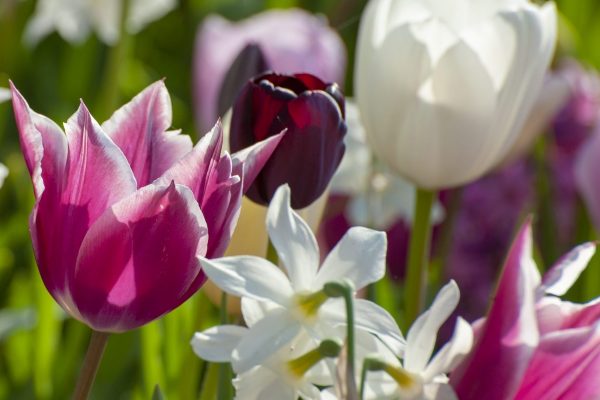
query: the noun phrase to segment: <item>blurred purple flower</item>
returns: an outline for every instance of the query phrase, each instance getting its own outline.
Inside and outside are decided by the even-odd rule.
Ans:
[[[576,234],[576,227],[578,203],[578,194],[576,185],[575,168],[577,154],[589,137],[600,117],[600,80],[595,72],[585,70],[576,61],[568,60],[559,68],[559,72],[569,83],[571,90],[571,95],[566,105],[558,114],[554,120],[552,140],[547,146],[547,162],[550,178],[551,202],[557,229],[557,244],[559,249],[563,250],[573,245],[573,239]]]
[[[469,321],[482,315],[485,310],[498,270],[501,265],[512,236],[520,218],[526,213],[534,198],[535,192],[533,167],[527,160],[520,160],[463,188],[457,213],[454,218],[452,230],[450,250],[446,262],[447,278],[455,280],[461,289],[462,298],[456,312]]]
[[[346,63],[346,54],[344,44],[336,32],[328,26],[324,18],[317,17],[297,8],[289,10],[274,10],[261,13],[240,22],[234,23],[216,15],[208,16],[198,30],[196,41],[194,59],[194,95],[197,120],[202,131],[213,125],[217,118],[217,103],[224,78],[236,56],[251,42],[260,46],[270,69],[284,74],[301,73],[310,73],[327,82],[343,82]]]

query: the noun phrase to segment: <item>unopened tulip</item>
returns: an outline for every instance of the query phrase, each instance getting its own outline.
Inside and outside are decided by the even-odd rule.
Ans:
[[[233,108],[230,135],[230,147],[233,152],[245,148],[285,130],[281,141],[247,193],[248,198],[264,206],[269,203],[278,187],[285,183],[290,186],[292,193],[292,205],[294,209],[304,208],[313,202],[324,192],[341,160],[345,148],[343,139],[346,132],[346,125],[344,121],[344,97],[336,84],[326,84],[316,77],[308,74],[300,74],[289,76],[269,73],[257,77],[247,83],[240,94]]]
[[[556,35],[556,11],[553,2],[538,6],[526,0],[477,2],[458,0],[417,1],[370,0],[362,17],[357,47],[357,64],[355,72],[355,93],[367,134],[376,154],[396,172],[422,188],[432,190],[462,185],[481,176],[500,162],[516,140],[541,87],[554,47]]]
[[[218,105],[225,84],[226,76],[234,61],[247,45],[253,44],[262,52],[267,68],[255,74],[263,73],[268,69],[287,74],[302,72],[312,74],[327,82],[343,82],[346,65],[346,51],[343,43],[336,31],[329,27],[326,20],[300,9],[278,10],[267,11],[238,22],[231,22],[218,15],[211,15],[205,18],[197,33],[194,58],[194,97],[198,122],[201,129],[207,131],[221,114]],[[229,103],[225,109],[233,105]]]
[[[36,202],[30,220],[30,229],[35,257],[45,286],[66,312],[97,331],[120,332],[139,327],[174,309],[192,295],[206,279],[198,260],[199,256],[217,257],[223,253],[238,216],[242,193],[271,153],[278,137],[231,156],[221,154],[222,136],[219,125],[193,148],[188,138],[166,130],[171,125],[171,103],[164,84],[158,81],[139,94],[101,126],[95,121],[83,103],[65,125],[66,134],[51,120],[31,110],[23,97],[13,86],[13,105],[22,148],[33,183]]]

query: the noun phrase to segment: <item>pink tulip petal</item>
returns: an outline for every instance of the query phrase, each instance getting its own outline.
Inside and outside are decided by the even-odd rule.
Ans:
[[[520,400],[535,400],[539,399],[550,400],[566,399],[575,400],[583,400],[600,398],[600,348],[600,330],[598,325],[574,329],[570,329],[551,333],[543,337],[530,363],[515,399]]]
[[[472,352],[451,375],[451,383],[460,399],[470,399],[502,400],[512,398],[518,389],[521,380],[527,368],[528,363],[539,340],[535,309],[535,291],[539,283],[539,275],[531,257],[531,220],[528,220],[521,229],[511,247],[494,297],[494,301],[486,319],[480,329]]]
[[[233,169],[233,173],[243,178],[243,194],[247,191],[271,156],[285,134],[285,129],[284,131],[237,152],[232,155]]]
[[[228,244],[238,217],[241,203],[241,181],[239,177],[232,175],[232,162],[228,155],[221,156],[223,137],[221,122],[217,122],[214,128],[202,138],[196,146],[185,156],[162,175],[157,181],[164,184],[172,180],[191,189],[203,212],[210,234],[206,256],[212,258],[222,256]]]
[[[27,164],[31,172],[37,199],[30,221],[33,245],[41,276],[50,293],[66,309],[72,308],[68,288],[81,242],[89,227],[109,206],[135,190],[135,180],[126,160],[121,152],[102,131],[83,104],[66,125],[67,136],[48,119],[31,111],[22,96],[13,88],[15,113]]]
[[[148,185],[114,205],[91,227],[82,244],[72,287],[74,301],[77,305],[79,314],[83,320],[95,329],[103,331],[118,332],[136,328],[162,315],[178,306],[190,296],[190,287],[198,287],[197,281],[203,281],[204,277],[197,257],[205,254],[208,238],[206,224],[197,203],[188,188],[172,183],[168,186],[160,185]]]
[[[62,246],[60,242],[63,221],[58,211],[61,207],[60,200],[63,182],[65,178],[65,167],[67,156],[67,139],[63,132],[54,122],[30,109],[26,101],[11,82],[11,87],[14,112],[24,156],[33,182],[36,203],[30,217],[29,223],[34,251],[42,278],[49,291],[59,303],[64,304],[63,295],[66,271],[68,265],[54,259],[56,249]]]
[[[550,270],[546,272],[543,278],[542,283],[538,291],[538,295],[542,297],[545,293],[557,296],[563,296],[575,282],[579,276],[587,266],[595,251],[597,246],[593,243],[585,243],[576,247],[564,256],[560,258]]]
[[[538,322],[541,334],[566,329],[585,327],[594,324],[600,320],[600,298],[584,304],[578,304],[560,300],[560,299],[548,296],[538,301],[537,308],[537,314]]]
[[[114,113],[109,120],[103,123],[102,127],[124,153],[134,173],[139,187],[146,185],[161,175],[177,160],[192,149],[191,139],[184,135],[179,135],[179,131],[167,131],[172,122],[172,114],[170,97],[163,81],[158,81],[146,88],[129,102]]]
[[[58,125],[46,117],[31,110],[27,102],[13,84],[10,82],[14,112],[17,125],[20,136],[20,140],[26,163],[33,181],[36,199],[40,198],[46,186],[55,196],[58,192],[63,178],[67,155],[67,143],[65,135]]]

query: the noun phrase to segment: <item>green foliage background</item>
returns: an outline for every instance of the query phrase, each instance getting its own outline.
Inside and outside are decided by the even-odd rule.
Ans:
[[[65,121],[77,107],[80,98],[84,99],[97,119],[102,121],[117,107],[150,83],[164,77],[173,100],[174,126],[195,138],[199,136],[194,124],[192,94],[192,63],[195,33],[204,16],[210,13],[219,13],[233,20],[244,18],[267,8],[298,7],[326,15],[333,27],[338,30],[347,45],[349,64],[345,85],[346,93],[351,94],[354,47],[360,14],[365,2],[358,0],[181,0],[177,9],[150,25],[135,37],[127,36],[122,49],[123,53],[118,63],[110,63],[114,52],[91,35],[82,45],[72,46],[54,33],[32,48],[25,46],[22,39],[24,26],[35,8],[35,1],[0,0],[0,86],[7,86],[9,78],[17,85],[35,110],[57,121]],[[44,288],[33,259],[27,225],[33,199],[30,181],[20,152],[10,102],[0,105],[0,160],[10,168],[10,174],[0,193],[0,399],[61,399],[69,397],[89,338],[89,330],[81,324],[65,316]],[[100,399],[151,399],[157,384],[166,399],[214,399],[217,367],[206,364],[193,355],[188,344],[194,331],[217,324],[219,311],[199,293],[174,313],[137,331],[112,337],[93,392],[93,397]],[[575,56],[592,66],[600,67],[600,3],[596,0],[559,0],[557,5],[562,14],[560,52]],[[381,295],[383,299],[391,297],[386,287]]]

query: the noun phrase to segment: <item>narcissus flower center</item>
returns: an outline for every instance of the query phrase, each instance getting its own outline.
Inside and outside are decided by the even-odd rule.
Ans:
[[[329,298],[322,290],[317,292],[309,293],[300,293],[295,295],[294,299],[296,306],[300,319],[305,320],[313,320],[317,315],[319,309]]]

